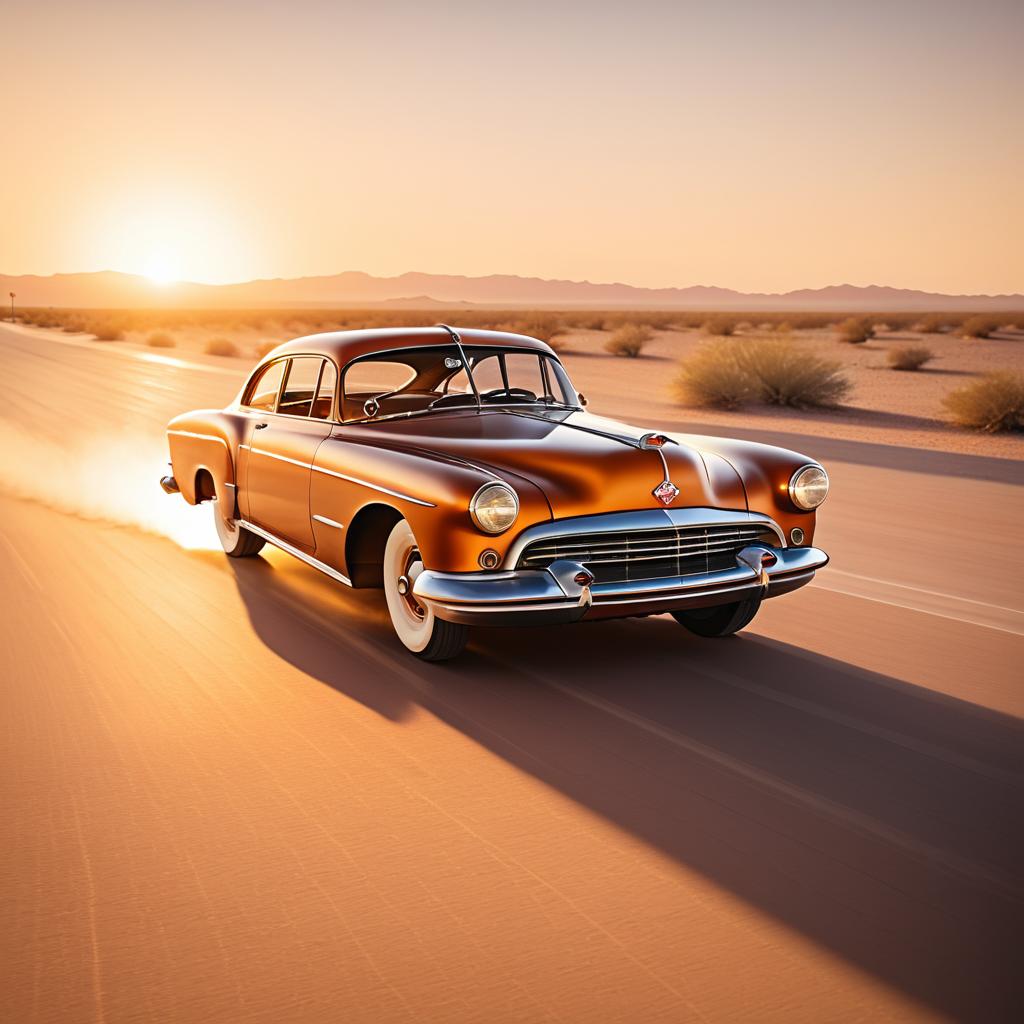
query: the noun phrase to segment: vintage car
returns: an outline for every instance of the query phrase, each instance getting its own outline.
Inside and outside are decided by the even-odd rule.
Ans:
[[[449,659],[464,649],[469,625],[531,625],[667,613],[700,637],[727,637],[749,624],[763,600],[801,588],[829,558],[813,545],[816,512],[828,492],[828,477],[820,464],[797,453],[756,443],[646,431],[587,413],[558,356],[546,343],[521,335],[441,326],[318,334],[286,342],[266,355],[228,408],[185,413],[167,427],[172,471],[160,484],[192,504],[210,501],[223,548],[232,558],[256,555],[267,541],[348,586],[383,588],[393,627],[406,648],[428,661]]]

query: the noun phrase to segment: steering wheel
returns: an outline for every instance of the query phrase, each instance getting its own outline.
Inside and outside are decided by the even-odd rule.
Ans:
[[[480,397],[482,401],[486,401],[503,397],[514,399],[518,398],[528,402],[533,402],[537,401],[537,397],[535,393],[527,389],[510,387],[508,388],[498,388],[482,393]]]

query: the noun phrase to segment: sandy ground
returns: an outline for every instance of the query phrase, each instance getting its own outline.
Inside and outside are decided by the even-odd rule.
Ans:
[[[424,666],[398,648],[378,595],[346,591],[277,551],[241,566],[208,549],[208,518],[157,489],[165,419],[186,407],[223,404],[239,386],[242,365],[91,343],[60,343],[0,327],[0,361],[9,390],[0,417],[0,731],[0,1020],[27,1021],[303,1021],[712,1021],[1017,1020],[1024,993],[1018,967],[1024,900],[1023,550],[1016,540],[1024,473],[1018,461],[820,435],[834,483],[818,537],[835,561],[813,586],[767,605],[741,639],[700,642],[666,618],[528,631],[481,631],[459,663]],[[611,413],[597,388],[591,408]]]
[[[610,332],[573,330],[558,339],[566,346],[562,356],[577,387],[603,410],[633,421],[643,417],[664,426],[693,423],[738,436],[757,436],[757,432],[840,439],[1024,460],[1024,434],[993,436],[952,426],[942,405],[945,395],[981,374],[1005,369],[1024,374],[1024,330],[1006,330],[989,339],[965,339],[951,334],[885,333],[860,346],[838,343],[834,330],[798,330],[790,335],[798,345],[842,363],[854,387],[840,409],[800,411],[754,406],[733,412],[682,407],[671,387],[679,362],[710,340],[699,331],[659,331],[639,359],[616,358],[603,351]],[[98,343],[114,347],[156,352],[223,365],[252,366],[263,346],[302,333],[302,324],[291,324],[272,335],[259,331],[192,328],[173,332],[176,342],[174,349],[146,349],[146,332],[130,333],[126,342]],[[909,345],[929,347],[936,359],[919,372],[901,372],[890,369],[886,359],[889,349]],[[210,357],[203,350],[213,337],[227,339],[238,347],[238,358]],[[19,328],[34,333],[67,338],[59,332]],[[760,336],[777,337],[763,332],[747,331]],[[77,341],[90,336],[70,335]]]

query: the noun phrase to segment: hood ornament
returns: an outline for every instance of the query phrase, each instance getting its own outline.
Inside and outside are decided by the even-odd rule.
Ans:
[[[673,443],[671,439],[660,433],[646,433],[638,441],[639,447],[644,450],[652,450],[657,452],[661,460],[664,472],[664,479],[651,493],[666,506],[670,505],[678,496],[680,492],[679,488],[671,481],[666,459],[662,450],[666,444]]]

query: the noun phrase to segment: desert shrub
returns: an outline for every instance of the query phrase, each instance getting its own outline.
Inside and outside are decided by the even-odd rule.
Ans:
[[[960,328],[960,334],[967,338],[987,338],[1000,327],[998,319],[987,315],[978,315],[970,318],[963,323]]]
[[[889,351],[887,357],[890,367],[896,370],[907,371],[916,371],[934,358],[934,353],[925,346],[900,346]]]
[[[230,357],[239,355],[239,351],[237,345],[232,341],[226,338],[219,337],[208,340],[203,350],[210,355]]]
[[[792,332],[793,328],[792,324],[788,321],[783,320],[775,324],[774,329],[778,334],[788,334]]]
[[[271,339],[262,341],[256,344],[254,348],[255,355],[258,359],[262,359],[281,342]]]
[[[165,331],[158,331],[150,334],[146,339],[146,343],[149,347],[164,348],[170,348],[175,347],[176,341],[173,335]]]
[[[752,340],[712,344],[704,347],[683,363],[675,387],[678,396],[687,404],[723,408],[735,408],[752,401],[798,408],[835,405],[849,390],[850,384],[843,374],[840,364],[821,358],[783,339]]]
[[[526,335],[550,343],[552,339],[563,333],[565,329],[559,317],[553,314],[537,313],[523,315],[507,326],[513,332]]]
[[[575,315],[572,320],[573,326],[579,329],[586,330],[604,330],[605,320],[604,314],[598,313],[586,313]]]
[[[615,356],[635,358],[641,354],[644,347],[651,339],[653,335],[650,329],[642,325],[631,325],[627,324],[617,330],[605,344],[605,350]]]
[[[920,318],[914,325],[914,329],[921,333],[938,333],[946,331],[955,326],[954,319],[944,314],[934,313]]]
[[[89,324],[87,328],[94,336],[98,341],[116,341],[123,340],[124,336],[124,332],[116,322],[108,320],[99,320]]]
[[[702,325],[702,329],[705,334],[716,336],[730,336],[736,331],[737,321],[734,317],[723,315],[716,315],[705,320]]]
[[[1011,431],[1024,429],[1024,375],[1004,371],[989,374],[951,392],[946,398],[944,404],[951,414],[954,421],[959,425],[989,432]]]
[[[739,348],[738,358],[740,365],[747,370],[755,384],[759,399],[764,403],[798,408],[832,406],[848,393],[851,385],[843,373],[841,364],[820,357],[783,339],[746,342]]]
[[[859,317],[852,317],[843,321],[839,326],[839,339],[845,343],[854,344],[863,343],[874,337],[875,332],[871,318]]]
[[[656,311],[648,311],[637,315],[636,325],[649,327],[653,330],[667,330],[672,328],[678,319],[678,315],[672,312]]]
[[[748,371],[737,359],[738,345],[718,343],[705,345],[681,364],[679,373],[674,383],[674,389],[678,398],[686,405],[727,409],[734,409],[756,399],[756,386]]]

